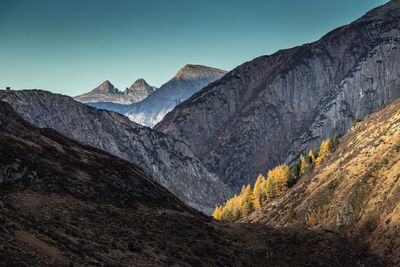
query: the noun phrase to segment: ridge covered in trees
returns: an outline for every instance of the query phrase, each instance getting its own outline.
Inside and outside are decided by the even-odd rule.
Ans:
[[[243,185],[239,195],[236,194],[223,205],[217,206],[212,215],[215,219],[225,221],[232,222],[246,216],[253,211],[260,209],[274,198],[279,196],[294,185],[302,175],[311,173],[315,167],[318,167],[324,160],[327,157],[333,153],[339,143],[339,139],[336,134],[333,138],[322,141],[320,147],[314,150],[310,150],[308,155],[301,155],[297,161],[289,169],[289,166],[285,164],[280,165],[267,172],[267,179],[260,173],[253,187],[249,183],[247,186]]]

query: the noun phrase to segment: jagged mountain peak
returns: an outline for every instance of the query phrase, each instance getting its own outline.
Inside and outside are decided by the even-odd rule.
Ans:
[[[143,78],[139,78],[141,79],[138,79],[128,88],[124,91],[128,93],[134,91],[139,91],[150,92],[148,93],[155,91],[156,87],[152,86],[150,86]]]
[[[145,86],[149,86],[147,82],[142,78],[140,78],[136,80],[131,86],[131,88],[133,87],[145,85]]]
[[[75,97],[73,98],[79,102],[88,103],[108,102],[113,103],[127,105],[137,102],[139,102],[144,99],[155,91],[156,87],[149,85],[142,77],[134,82],[131,86],[123,91],[121,91],[117,88],[108,80],[105,81],[97,87],[89,92]]]
[[[118,92],[118,89],[114,87],[114,85],[108,80],[106,80],[97,87],[91,91],[93,92],[110,93],[116,93],[117,90]]]

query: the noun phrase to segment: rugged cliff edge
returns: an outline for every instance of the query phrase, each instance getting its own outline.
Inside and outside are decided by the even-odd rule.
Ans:
[[[400,21],[399,0],[395,0],[382,7],[377,8],[358,21],[330,32],[319,40],[313,43],[281,51],[269,56],[263,56],[243,64],[227,74],[221,79],[204,88],[169,113],[154,128],[186,142],[210,171],[216,173],[227,184],[237,192],[242,184],[253,183],[259,172],[263,173],[281,162],[290,163],[301,154],[318,145],[323,139],[330,138],[335,134],[342,135],[349,129],[356,118],[361,118],[375,111],[395,98],[400,92]]]
[[[294,262],[299,265],[350,266],[382,266],[379,259],[368,254],[367,249],[329,232],[268,227],[261,225],[241,225],[218,223],[186,206],[172,194],[150,178],[137,166],[103,151],[71,140],[51,129],[39,129],[19,117],[7,103],[0,102],[0,266],[72,266],[76,265],[139,266],[224,266],[228,265],[243,266],[288,266]]]
[[[190,148],[182,142],[149,128],[138,125],[127,118],[114,112],[96,109],[75,101],[70,97],[39,90],[24,90],[20,91],[0,91],[0,100],[10,103],[17,112],[24,118],[39,127],[53,128],[66,136],[101,149],[137,164],[157,181],[168,188],[188,204],[209,214],[217,203],[222,203],[231,194],[229,189],[215,175],[211,174],[193,154]]]

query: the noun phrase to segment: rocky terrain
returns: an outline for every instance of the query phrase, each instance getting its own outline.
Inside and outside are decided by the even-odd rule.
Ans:
[[[54,129],[68,137],[104,150],[136,164],[142,168],[157,181],[168,188],[185,202],[194,207],[210,214],[217,203],[222,203],[231,194],[229,188],[220,181],[217,176],[209,172],[192,152],[190,148],[182,142],[166,135],[135,123],[131,121],[126,117],[114,112],[99,110],[77,102],[69,97],[38,90],[5,91],[0,90],[0,99],[11,104],[16,111],[24,118],[38,127],[46,127]]]
[[[332,138],[334,134],[343,135],[351,126],[354,120],[372,113],[395,98],[400,92],[400,25],[400,0],[394,0],[372,11],[359,20],[330,32],[316,42],[278,52],[272,55],[259,57],[236,68],[217,81],[207,86],[179,105],[164,117],[154,128],[186,142],[210,171],[215,173],[237,193],[242,184],[253,183],[259,173],[263,173],[280,163],[284,162],[289,164],[301,154],[319,145],[323,139]]]
[[[260,211],[253,213],[241,221],[252,222],[260,222],[270,225],[328,229],[355,240],[369,245],[373,251],[383,258],[389,266],[400,266],[400,241],[399,237],[400,213],[400,97],[391,104],[380,111],[369,116],[362,122],[358,123],[345,135],[341,139],[337,149],[328,160],[314,170],[312,174],[304,176],[296,186],[274,201],[268,204]]]
[[[379,259],[368,254],[368,249],[329,232],[318,230],[299,230],[288,228],[274,228],[257,224],[233,224],[219,223],[186,206],[172,194],[150,178],[137,166],[101,150],[71,140],[51,129],[40,129],[23,120],[5,103],[0,101],[0,234],[0,265],[5,266],[159,266],[287,266],[297,265],[304,266],[384,266]]]
[[[75,97],[73,98],[76,100],[83,103],[104,103],[102,102],[111,103],[125,105],[131,104],[142,100],[156,91],[156,87],[148,85],[146,81],[142,78],[137,80],[128,88],[126,88],[123,92],[116,88],[107,80],[101,84],[101,85],[89,92]]]

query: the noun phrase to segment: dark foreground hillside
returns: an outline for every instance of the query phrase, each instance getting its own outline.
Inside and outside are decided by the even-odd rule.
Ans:
[[[274,228],[257,224],[231,224],[219,223],[185,205],[171,193],[155,182],[135,165],[105,152],[79,143],[65,137],[53,130],[36,128],[19,117],[8,104],[0,103],[0,265],[6,266],[87,265],[112,266],[145,266],[226,265],[249,266],[261,265],[284,266],[294,265],[345,266],[380,266],[380,260],[368,254],[368,249],[329,232],[314,230],[299,230],[288,228]]]

